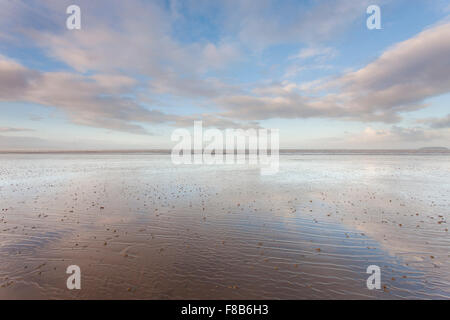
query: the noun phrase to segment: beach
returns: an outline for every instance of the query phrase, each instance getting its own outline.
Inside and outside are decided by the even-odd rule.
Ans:
[[[450,299],[450,237],[448,232],[450,216],[450,154],[377,152],[346,153],[326,152],[319,153],[297,152],[280,154],[279,173],[263,176],[258,166],[245,164],[219,165],[173,165],[169,153],[0,154],[0,299],[352,299]],[[68,290],[66,268],[75,264],[81,269],[81,290]],[[368,290],[366,268],[371,265],[380,266],[382,289]]]

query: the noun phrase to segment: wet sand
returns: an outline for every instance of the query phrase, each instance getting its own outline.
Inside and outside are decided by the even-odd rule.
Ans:
[[[51,299],[254,299],[450,299],[450,239],[448,230],[450,189],[450,155],[380,154],[300,154],[280,155],[280,173],[272,176],[261,176],[259,168],[245,165],[202,166],[196,165],[173,166],[169,155],[145,154],[4,154],[0,156],[0,299]],[[80,266],[82,275],[81,290],[67,290],[65,269],[72,264]],[[368,290],[366,269],[370,264],[381,267],[382,290]]]

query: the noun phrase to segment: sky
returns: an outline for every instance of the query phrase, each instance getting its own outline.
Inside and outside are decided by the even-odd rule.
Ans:
[[[360,0],[311,0],[307,1],[233,0],[220,1],[208,0],[95,0],[51,0],[41,1],[0,0],[0,150],[94,150],[171,148],[175,143],[169,138],[176,128],[192,128],[195,120],[202,120],[204,128],[257,128],[280,129],[280,148],[319,149],[406,149],[437,146],[450,147],[450,2],[446,0]],[[81,8],[81,29],[70,30],[66,27],[67,7],[74,4]],[[367,29],[368,5],[378,5],[381,10],[381,29]]]

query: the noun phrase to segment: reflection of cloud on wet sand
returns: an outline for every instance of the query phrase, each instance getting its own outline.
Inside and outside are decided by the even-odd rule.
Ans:
[[[439,196],[444,190],[431,190],[436,206],[426,212],[427,199],[409,183],[389,181],[401,159],[397,156],[360,156],[359,160],[346,156],[315,155],[309,156],[283,156],[281,170],[278,175],[263,178],[255,168],[222,166],[214,167],[173,167],[166,155],[113,154],[114,155],[8,155],[2,160],[8,173],[0,182],[14,182],[14,189],[0,189],[1,198],[7,199],[0,216],[5,230],[0,236],[8,252],[15,252],[14,259],[2,258],[2,267],[0,295],[27,297],[27,287],[38,285],[40,289],[28,290],[30,296],[104,298],[200,298],[205,297],[228,298],[339,298],[424,297],[446,295],[442,286],[449,272],[441,251],[446,239],[429,235],[433,232],[444,233],[445,224],[437,224],[443,203]],[[75,295],[64,291],[65,269],[69,263],[79,265],[86,276],[82,292]],[[366,279],[365,269],[370,263],[382,266],[387,291],[369,292],[362,284]],[[442,159],[435,158],[419,170],[402,169],[402,177],[426,173],[429,167],[446,166]],[[425,211],[434,224],[421,224],[421,228],[412,233],[411,222],[425,217],[408,217],[417,210]],[[29,239],[33,250],[19,253],[20,239]],[[402,240],[412,243],[424,242],[413,251]],[[406,191],[414,199],[407,201],[398,191]],[[384,211],[382,219],[390,222],[386,226],[380,219],[380,211]],[[421,185],[437,179],[429,176]],[[49,231],[57,233],[58,238],[50,237]],[[265,278],[265,282],[254,282],[256,278]],[[431,255],[438,268],[430,264]]]

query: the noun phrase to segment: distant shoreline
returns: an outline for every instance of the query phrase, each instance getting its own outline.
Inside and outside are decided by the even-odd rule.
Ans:
[[[450,154],[450,149],[441,147],[437,148],[404,149],[280,149],[279,154]],[[171,150],[167,149],[151,149],[147,150],[0,150],[0,154],[153,154],[158,155],[171,154]],[[247,149],[246,153],[248,153]]]

